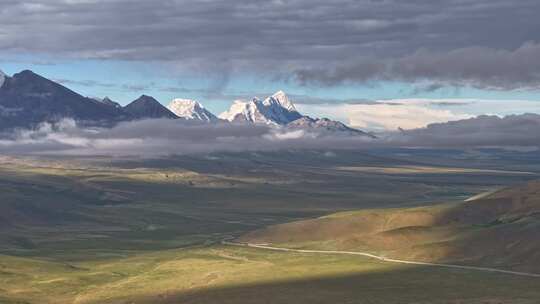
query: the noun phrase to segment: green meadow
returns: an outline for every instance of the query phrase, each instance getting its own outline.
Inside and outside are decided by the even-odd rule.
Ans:
[[[537,178],[538,173],[519,170],[520,164],[504,163],[499,170],[484,167],[466,168],[457,164],[435,164],[426,160],[411,167],[410,160],[344,152],[336,158],[329,158],[323,153],[291,154],[223,154],[211,159],[191,157],[153,160],[113,160],[107,159],[73,160],[1,158],[0,166],[0,303],[96,303],[290,303],[292,298],[297,303],[532,303],[540,297],[537,280],[506,275],[388,264],[360,257],[276,252],[222,245],[220,241],[238,237],[267,226],[362,209],[399,208],[457,202],[479,193]]]

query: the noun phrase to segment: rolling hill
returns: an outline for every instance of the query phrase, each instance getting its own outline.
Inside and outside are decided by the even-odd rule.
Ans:
[[[239,239],[244,242],[280,244],[285,247],[342,250],[350,250],[377,253],[388,257],[427,262],[438,262],[495,267],[499,268],[540,273],[540,244],[536,241],[540,231],[540,181],[533,181],[526,184],[507,188],[456,204],[445,204],[418,208],[378,209],[339,213],[315,219],[273,226],[268,228],[250,233]]]

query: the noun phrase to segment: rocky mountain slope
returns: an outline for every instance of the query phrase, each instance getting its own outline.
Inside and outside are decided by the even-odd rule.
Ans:
[[[42,122],[46,122],[55,121],[61,118],[68,117],[81,121],[88,122],[92,121],[97,122],[113,122],[128,119],[130,116],[121,109],[114,108],[90,98],[84,97],[72,91],[61,85],[36,74],[30,71],[26,70],[9,77],[5,76],[3,84],[0,88],[0,128],[27,127],[32,127]]]
[[[122,108],[122,106],[118,103],[114,101],[107,97],[106,97],[102,99],[95,99],[98,101],[106,105],[116,108]]]
[[[367,136],[375,139],[375,136],[366,132],[357,129],[351,128],[342,123],[338,121],[334,121],[327,118],[312,118],[308,116],[304,116],[287,124],[287,127],[293,129],[311,130],[319,133],[332,134],[338,134],[349,135],[353,136],[356,135]]]
[[[155,118],[168,118],[173,119],[177,118],[177,116],[151,96],[143,95],[123,108],[124,110],[131,115],[134,119]]]

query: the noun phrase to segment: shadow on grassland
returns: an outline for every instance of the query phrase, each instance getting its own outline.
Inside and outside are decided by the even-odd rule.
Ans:
[[[340,303],[402,304],[406,303],[461,304],[491,304],[514,303],[520,304],[537,303],[540,298],[539,279],[525,278],[501,274],[494,274],[457,270],[438,269],[431,267],[409,267],[389,272],[375,272],[326,277],[309,278],[293,280],[281,280],[277,277],[275,282],[248,283],[244,285],[223,287],[208,287],[191,291],[169,292],[135,298],[129,297],[91,303],[121,303],[146,304],[150,303],[165,304],[181,303],[190,304],[210,303],[231,304],[260,304],[265,303],[280,304],[293,303],[297,304]]]

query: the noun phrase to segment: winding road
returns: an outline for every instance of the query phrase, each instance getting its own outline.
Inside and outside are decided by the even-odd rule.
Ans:
[[[498,273],[530,277],[540,278],[540,274],[513,271],[497,269],[493,268],[447,264],[422,262],[394,259],[363,252],[347,251],[314,250],[285,248],[279,247],[275,247],[264,244],[259,244],[241,243],[226,241],[222,241],[222,244],[226,245],[246,247],[262,249],[268,250],[289,252],[304,253],[329,254],[350,255],[362,256],[386,262],[403,264],[427,266],[468,270]]]

